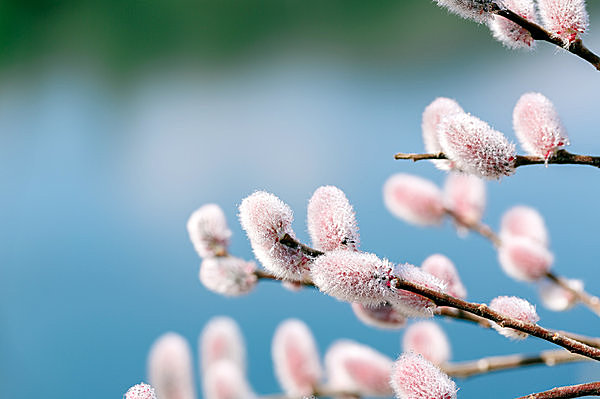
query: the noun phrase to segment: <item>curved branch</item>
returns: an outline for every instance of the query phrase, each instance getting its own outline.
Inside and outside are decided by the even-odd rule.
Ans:
[[[550,390],[521,397],[516,399],[547,399],[570,398],[574,398],[586,396],[600,396],[600,382],[592,382],[583,384],[568,386],[554,388]]]

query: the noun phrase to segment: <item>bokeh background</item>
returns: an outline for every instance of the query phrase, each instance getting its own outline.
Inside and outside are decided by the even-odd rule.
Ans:
[[[263,189],[275,193],[295,209],[297,235],[306,241],[306,202],[318,185],[333,184],[343,189],[354,205],[361,231],[362,248],[398,262],[421,263],[428,255],[441,251],[456,262],[472,300],[485,302],[500,294],[523,296],[538,304],[535,286],[513,282],[500,271],[492,245],[475,235],[459,239],[450,224],[437,228],[416,228],[393,218],[382,205],[382,184],[391,174],[402,171],[427,177],[442,185],[445,175],[430,164],[393,161],[395,151],[421,151],[420,120],[423,108],[439,95],[455,98],[465,108],[512,138],[511,109],[524,91],[540,91],[555,103],[570,134],[573,152],[600,154],[598,123],[600,74],[582,60],[541,42],[535,52],[507,50],[493,40],[486,27],[464,21],[424,0],[272,0],[0,1],[0,372],[0,398],[120,398],[129,386],[146,379],[146,355],[154,339],[171,330],[186,336],[197,357],[197,338],[205,322],[217,314],[237,319],[249,344],[249,380],[260,395],[279,391],[271,366],[270,343],[275,326],[289,316],[303,319],[313,330],[322,353],[336,338],[352,338],[396,358],[402,332],[378,331],[360,324],[347,305],[308,289],[296,294],[266,281],[247,297],[228,299],[209,292],[197,281],[199,260],[188,239],[184,224],[191,212],[204,203],[215,202],[223,206],[234,234],[231,253],[250,259],[251,249],[236,219],[237,204],[254,190]],[[552,166],[520,168],[515,176],[487,184],[489,205],[484,219],[497,228],[502,212],[517,203],[536,207],[545,215],[556,257],[555,270],[564,276],[584,278],[589,291],[600,294],[598,235],[599,172],[589,167]],[[507,398],[562,385],[600,379],[600,368],[589,363],[551,368],[541,367],[459,380],[460,398]],[[552,345],[531,338],[518,343],[463,323],[440,321],[452,340],[454,360],[547,349]],[[580,306],[567,313],[553,313],[538,305],[542,325],[593,335],[600,335],[598,318]],[[600,52],[600,3],[590,1],[591,28],[584,42]]]

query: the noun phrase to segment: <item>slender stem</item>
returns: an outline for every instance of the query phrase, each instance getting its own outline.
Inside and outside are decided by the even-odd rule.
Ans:
[[[255,270],[254,274],[255,274],[258,279],[270,280],[281,281],[285,281],[280,278],[276,276],[275,275],[263,270]],[[315,288],[315,286],[313,282],[309,279],[304,279],[306,280],[298,281],[290,281],[294,283],[298,283],[304,286],[309,287]]]
[[[600,396],[600,382],[592,382],[583,384],[568,386],[554,388],[550,390],[521,397],[516,399],[547,399],[570,398],[574,398],[586,396]]]
[[[312,258],[315,258],[319,256],[324,255],[324,252],[314,249],[303,244],[297,240],[286,233],[280,240],[280,243],[286,246],[294,249],[298,249],[305,255]]]
[[[446,208],[445,211],[448,215],[454,219],[458,224],[478,233],[485,238],[492,242],[493,245],[498,249],[501,245],[501,241],[499,237],[493,230],[490,226],[487,225],[480,222],[472,222],[464,220],[460,215],[456,213],[452,210]]]
[[[572,288],[564,278],[560,277],[549,271],[546,273],[546,277],[553,282],[562,288],[570,292],[579,301],[585,305],[591,310],[598,315],[600,315],[600,299],[596,296],[590,294],[583,290],[579,290]]]

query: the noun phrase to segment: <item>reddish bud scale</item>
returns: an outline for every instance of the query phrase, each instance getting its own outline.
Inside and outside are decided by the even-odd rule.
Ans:
[[[204,259],[201,265],[199,273],[199,279],[208,289],[217,293],[228,296],[237,296],[249,293],[255,286],[257,282],[257,278],[255,274],[256,266],[255,262],[248,262],[242,259],[230,256],[211,258]]]
[[[543,219],[539,212],[533,208],[525,206],[514,206],[504,213],[501,221],[500,238],[503,240],[518,237],[524,237],[537,242],[542,245],[547,247],[549,242],[548,233]]]
[[[445,213],[443,205],[443,198],[440,189],[433,183],[425,179],[408,174],[398,173],[390,177],[385,183],[383,189],[383,194],[384,202],[388,210],[395,216],[410,223],[424,226],[431,225],[437,225],[441,222]]]
[[[535,42],[530,32],[502,16],[497,15],[493,15],[488,24],[495,38],[501,42],[506,46],[510,48],[531,48]],[[512,11],[530,22],[537,23],[537,17],[535,8],[535,4],[533,0],[505,0],[501,2],[502,6]]]
[[[191,351],[188,343],[183,337],[175,333],[166,333],[157,339],[150,350],[148,361],[148,372],[150,383],[155,389],[157,397],[161,399],[196,399],[195,385],[193,377],[192,360]]]
[[[535,307],[525,300],[518,297],[500,296],[493,299],[490,303],[489,307],[493,310],[503,315],[523,321],[535,324],[539,319]],[[511,328],[500,327],[497,323],[492,323],[492,327],[498,331],[502,335],[514,339],[523,339],[529,335]]]
[[[227,250],[231,233],[227,225],[224,213],[218,205],[214,204],[206,204],[194,212],[187,221],[187,228],[190,239],[199,255],[204,258],[206,257],[221,256],[225,254]]]
[[[447,337],[443,330],[434,322],[428,321],[422,321],[410,325],[406,330],[403,337],[402,344],[403,352],[413,352],[419,354],[432,363],[436,365],[440,365],[447,362],[450,358],[450,345]]]
[[[554,259],[552,253],[541,244],[525,237],[519,237],[517,238],[506,238],[502,241],[502,245],[498,250],[498,258],[503,270],[510,276],[518,280],[525,281],[535,281],[545,276],[550,269]]]
[[[234,363],[228,360],[220,360],[209,368],[204,374],[202,379],[202,383],[204,395],[203,399],[255,399],[256,395],[252,390],[243,373]]]
[[[490,13],[488,12],[491,8],[492,2],[491,0],[436,0],[437,4],[448,9],[449,11],[458,15],[466,19],[471,19],[479,23],[487,21],[490,17]]]
[[[442,97],[437,98],[425,108],[422,117],[422,132],[425,148],[428,153],[438,153],[442,152],[437,132],[438,126],[442,119],[449,115],[456,113],[464,113],[463,109],[460,106],[455,100]],[[431,160],[439,170],[451,170],[451,163],[447,160]]]
[[[246,353],[245,346],[242,334],[236,322],[232,318],[221,316],[212,318],[205,326],[199,338],[199,356],[201,360],[202,371],[205,372],[214,364],[222,360],[227,360],[235,364],[238,369],[245,370],[246,364]]]
[[[409,352],[401,355],[394,364],[391,377],[391,384],[397,399],[457,399],[457,387],[453,381],[437,367],[420,355]]]
[[[142,383],[132,386],[123,397],[123,399],[157,399],[154,389],[149,385],[142,382]]]
[[[566,47],[571,43],[579,38],[586,30],[589,24],[589,19],[585,5],[585,0],[537,0],[538,8],[544,27],[562,40]]]
[[[421,268],[424,271],[436,277],[446,284],[446,293],[453,296],[461,299],[465,299],[467,295],[466,289],[460,279],[458,272],[450,259],[441,254],[433,254],[423,261]]]
[[[352,309],[359,320],[360,320],[367,325],[383,329],[398,329],[403,327],[406,322],[406,317],[400,314],[393,306],[388,303],[384,303],[377,305],[365,305],[358,303],[352,303]]]

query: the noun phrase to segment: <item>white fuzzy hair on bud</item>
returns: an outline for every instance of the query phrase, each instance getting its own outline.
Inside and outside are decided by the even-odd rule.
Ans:
[[[306,276],[309,259],[298,249],[293,249],[283,245],[279,241],[286,235],[296,238],[291,226],[293,219],[293,213],[289,206],[274,195],[263,191],[258,191],[245,198],[239,206],[239,216],[242,227],[246,231],[256,257],[266,269],[281,278],[292,280],[301,280]]]
[[[480,222],[484,212],[486,203],[486,197],[485,182],[481,179],[472,175],[461,173],[451,172],[446,179],[444,187],[444,203],[447,209],[451,210],[455,214],[459,220],[454,220],[460,233],[465,235],[468,230],[468,225],[472,225]]]
[[[490,17],[489,11],[491,10],[492,2],[491,0],[435,0],[437,4],[448,9],[449,11],[458,15],[464,18],[473,20],[479,23],[486,22]]]
[[[203,374],[202,383],[204,395],[204,399],[254,399],[257,397],[251,388],[242,370],[239,369],[236,364],[229,360],[223,359],[214,364]]]
[[[420,355],[410,352],[401,355],[394,364],[390,381],[392,387],[397,399],[457,399],[457,388],[455,383],[444,373],[440,369]]]
[[[255,286],[257,282],[257,278],[255,274],[256,266],[255,262],[245,260],[231,256],[223,256],[225,257],[205,258],[202,262],[199,273],[199,278],[206,288],[217,293],[228,296],[237,296],[249,293]]]
[[[578,301],[578,299],[574,293],[558,285],[552,281],[545,279],[539,281],[538,286],[538,292],[543,305],[547,308],[554,311],[564,311],[573,307]],[[570,288],[578,292],[582,292],[584,288],[584,284],[582,280],[570,279],[565,282]]]
[[[226,254],[232,232],[228,228],[225,216],[221,208],[215,204],[205,204],[193,213],[188,220],[187,227],[190,239],[200,257],[204,257],[222,256]]]
[[[532,155],[541,157],[548,161],[555,153],[558,150],[569,143],[568,135],[564,127],[554,106],[549,99],[539,93],[525,93],[518,101],[513,112],[513,124],[516,135],[525,151]]]
[[[589,17],[586,9],[585,0],[538,0],[537,3],[539,11],[544,27],[563,41],[565,47],[577,39],[587,30],[589,23]]]
[[[441,254],[433,254],[424,260],[421,266],[422,270],[436,277],[446,284],[446,293],[450,295],[461,299],[465,299],[467,295],[466,289],[461,281],[457,270],[452,261],[447,257]]]
[[[331,389],[348,392],[354,392],[364,396],[392,396],[393,392],[389,382],[393,360],[369,347],[350,340],[337,340],[328,350],[325,356],[325,365],[328,385]]]
[[[152,346],[148,359],[148,372],[150,383],[155,389],[157,397],[161,399],[196,399],[195,385],[193,377],[192,358],[190,347],[186,340],[178,334],[171,332],[163,335],[156,340]]]
[[[432,363],[436,365],[440,365],[446,363],[450,358],[451,353],[450,344],[446,335],[442,329],[435,322],[429,321],[420,321],[409,326],[406,330],[403,337],[402,344],[403,352],[413,352],[419,354]]]
[[[534,306],[527,301],[523,299],[512,296],[500,296],[493,299],[490,303],[489,307],[493,310],[501,314],[521,321],[535,324],[539,321],[539,317]],[[492,321],[492,327],[498,331],[503,336],[513,339],[525,339],[529,334],[510,328],[502,327]]]
[[[275,373],[280,384],[286,393],[291,396],[307,396],[312,395],[322,375],[322,370],[315,341],[309,328],[302,321],[295,319],[288,319],[280,324],[277,328],[272,343],[272,353]]]
[[[515,171],[515,163],[516,153],[514,144],[509,143],[503,134],[493,129],[485,122],[472,115],[464,113],[450,115],[442,120],[438,127],[438,136],[444,153],[454,164],[457,169],[486,179],[499,179],[503,176],[512,175]]]
[[[517,237],[524,237],[537,242],[542,245],[547,247],[549,243],[548,233],[543,219],[539,212],[533,208],[526,206],[519,205],[511,208],[503,214],[501,222],[500,235],[501,240],[505,240]]]
[[[539,243],[526,237],[518,237],[516,238],[505,238],[502,242],[502,244],[498,250],[498,258],[501,266],[505,273],[516,280],[532,282],[545,276],[549,271],[552,265],[554,258],[552,253],[545,247]]]
[[[388,303],[384,303],[377,305],[364,305],[360,303],[352,303],[352,309],[357,318],[365,324],[374,327],[384,329],[398,329],[403,327],[406,322],[406,317],[400,314],[393,306]]]
[[[237,368],[244,371],[246,366],[246,351],[243,337],[238,325],[233,319],[223,316],[211,318],[202,331],[199,338],[199,355],[201,362],[202,371],[205,372],[214,364],[222,360],[227,360],[235,364]]]
[[[434,302],[422,296],[406,290],[398,289],[396,292],[396,297],[392,304],[400,313],[408,317],[432,317],[436,306]],[[402,264],[395,267],[394,271],[395,279],[391,282],[393,287],[396,283],[398,279],[410,282],[441,293],[446,293],[446,284],[436,277],[410,264]]]
[[[530,32],[513,22],[502,16],[497,15],[493,15],[487,23],[492,32],[494,37],[509,48],[532,48],[535,42]],[[503,0],[501,3],[502,7],[509,9],[530,22],[538,23],[534,0]]]
[[[454,113],[464,113],[463,109],[460,106],[455,100],[443,97],[437,98],[425,108],[422,117],[422,132],[425,148],[428,153],[438,153],[442,152],[437,132],[438,125],[443,118]],[[451,163],[447,160],[431,160],[439,170],[451,170]]]
[[[309,200],[307,218],[308,230],[313,243],[314,248],[323,251],[329,251],[337,249],[349,249],[356,250],[359,243],[359,238],[358,229],[353,209],[345,195],[341,190],[333,186],[322,186],[317,189]]]
[[[445,214],[442,192],[437,186],[428,180],[412,175],[401,173],[390,176],[385,183],[383,189],[383,197],[385,205],[390,212],[395,216],[410,223],[423,226],[434,225],[440,224]]]
[[[126,393],[123,397],[123,399],[157,399],[154,389],[149,385],[142,382],[131,387]]]

